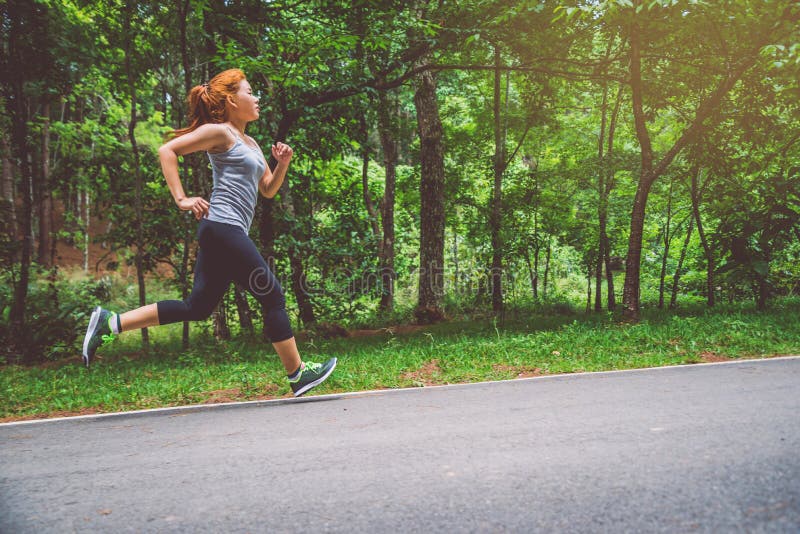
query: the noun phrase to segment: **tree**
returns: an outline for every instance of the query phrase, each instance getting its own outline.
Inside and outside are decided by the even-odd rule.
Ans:
[[[444,220],[444,168],[442,138],[442,126],[439,114],[436,93],[436,79],[433,73],[427,71],[420,74],[417,83],[417,87],[414,97],[420,142],[420,254],[418,303],[415,314],[419,322],[435,322],[443,317],[442,304],[443,292]]]
[[[4,120],[3,129],[11,134],[7,142],[8,153],[4,152],[4,174],[16,168],[20,177],[17,196],[21,201],[20,210],[13,209],[12,214],[22,238],[18,245],[9,247],[9,251],[18,258],[13,300],[9,313],[14,339],[20,343],[19,350],[22,355],[29,356],[25,341],[31,333],[26,324],[27,296],[34,251],[34,208],[38,206],[40,239],[39,260],[48,265],[51,249],[50,233],[51,203],[49,177],[49,138],[50,102],[72,78],[70,64],[75,56],[64,42],[69,31],[70,19],[60,20],[58,10],[46,3],[12,0],[0,6],[1,36],[3,45],[0,49],[0,70],[2,74],[2,101],[8,122]],[[32,135],[38,130],[43,142],[37,148]],[[32,123],[41,121],[43,127],[31,129]]]
[[[639,292],[643,227],[648,195],[653,184],[666,170],[683,148],[709,127],[706,122],[720,106],[723,100],[748,69],[758,62],[763,47],[790,34],[800,17],[800,8],[787,2],[770,2],[769,7],[748,3],[744,5],[707,6],[698,4],[679,6],[665,0],[649,3],[636,2],[629,8],[622,2],[604,2],[610,16],[620,16],[620,24],[629,42],[629,71],[635,129],[641,152],[641,167],[636,194],[632,210],[623,297],[624,313],[627,318],[637,320],[639,315]],[[718,73],[716,82],[711,89],[687,80],[687,84],[696,87],[690,99],[697,102],[696,109],[684,128],[677,133],[676,139],[660,158],[656,160],[645,111],[645,99],[652,94],[649,89],[655,87],[654,72],[647,71],[647,87],[643,67],[643,58],[657,58],[652,64],[660,63],[658,70],[673,80],[682,76],[686,59],[680,61],[667,55],[679,41],[681,50],[698,51],[703,55],[690,59],[706,73]],[[736,37],[717,40],[703,39],[709,20],[734,20],[735,24],[726,24],[724,31],[736,32]],[[665,106],[672,96],[668,93],[650,105],[655,109]],[[662,76],[659,88],[675,87]],[[701,42],[696,46],[686,45],[699,37]],[[729,43],[737,44],[734,50]],[[664,69],[671,64],[672,70]]]

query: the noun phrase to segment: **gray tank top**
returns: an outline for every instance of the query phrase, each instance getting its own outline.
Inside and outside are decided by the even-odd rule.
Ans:
[[[266,162],[262,152],[246,143],[236,133],[231,131],[236,138],[234,145],[227,151],[219,153],[207,153],[212,166],[213,186],[207,219],[213,221],[239,226],[248,234],[251,225],[258,196],[258,183],[266,169]]]

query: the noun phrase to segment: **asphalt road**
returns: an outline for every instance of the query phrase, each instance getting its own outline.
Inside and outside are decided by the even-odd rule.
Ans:
[[[800,357],[624,372],[559,376],[504,382],[320,397],[213,409],[87,418],[0,426],[0,531],[5,532],[417,532],[553,532],[800,532]]]

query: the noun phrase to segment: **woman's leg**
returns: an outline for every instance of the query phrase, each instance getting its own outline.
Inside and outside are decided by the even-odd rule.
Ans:
[[[158,324],[162,325],[186,321],[195,321],[208,319],[228,288],[232,279],[230,264],[230,258],[227,253],[225,225],[203,220],[198,231],[198,241],[200,245],[195,263],[193,285],[191,293],[185,300],[166,300],[156,303],[154,311],[149,305],[130,312],[121,317],[123,330],[127,330],[126,321],[131,321],[131,328],[137,328],[139,324]]]
[[[291,375],[300,369],[301,359],[285,308],[285,298],[280,284],[250,238],[242,232],[231,234],[227,242],[230,247],[228,254],[232,261],[234,279],[241,285],[247,288],[250,292],[262,305],[264,311],[267,334],[287,373]]]
[[[148,305],[120,314],[120,332],[134,330],[177,322],[201,320],[209,317],[213,310],[219,302],[230,284],[231,276],[222,269],[214,259],[223,255],[201,249],[198,253],[198,257],[195,266],[195,272],[192,293],[184,300],[167,300]]]
[[[151,304],[126,312],[120,315],[120,319],[121,331],[135,330],[159,325],[158,308],[158,304]]]
[[[200,245],[197,258],[192,292],[186,300],[167,300],[141,307],[118,315],[110,311],[97,307],[90,318],[83,344],[83,360],[88,367],[99,347],[111,341],[121,332],[177,322],[198,320],[207,318],[221,299],[231,280],[230,268],[227,264],[228,259],[220,248],[224,241],[210,225],[202,223],[197,234]]]
[[[248,288],[252,295],[261,303],[264,310],[265,326],[271,341],[286,370],[290,384],[295,396],[300,396],[327,379],[336,367],[337,359],[333,357],[323,364],[308,362],[302,362],[300,356],[285,307],[285,300],[282,288],[276,278],[250,238],[243,231],[230,236],[227,242],[230,246],[229,256],[234,266],[234,279],[240,284]]]
[[[296,344],[295,338],[293,337],[283,341],[272,343],[272,344],[282,363],[285,368],[288,375],[292,375],[299,370],[301,363],[301,359]]]

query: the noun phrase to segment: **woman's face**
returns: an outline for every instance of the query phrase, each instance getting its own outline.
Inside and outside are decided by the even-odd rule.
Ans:
[[[245,79],[240,82],[238,91],[234,102],[237,107],[232,110],[243,119],[247,121],[256,120],[259,116],[258,96],[253,95],[251,87],[248,81]]]

